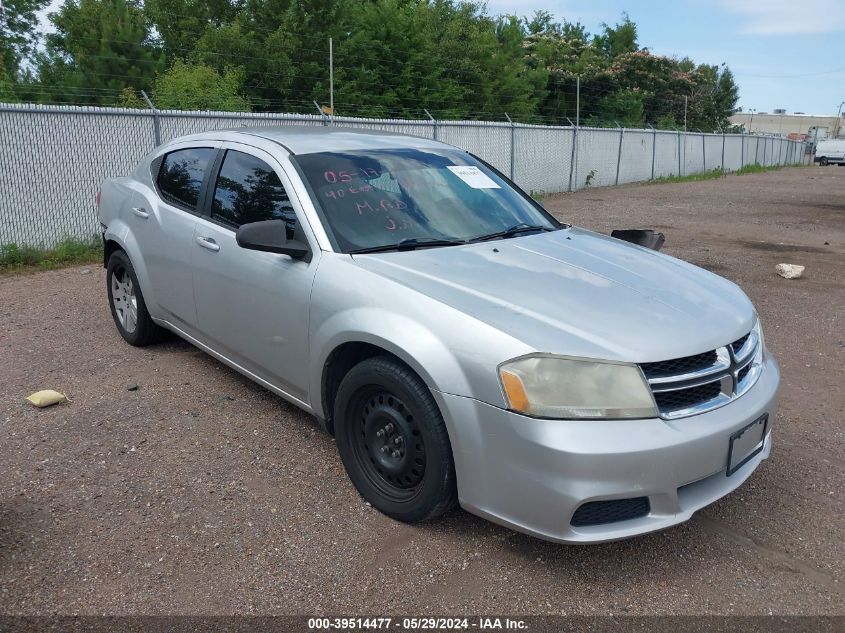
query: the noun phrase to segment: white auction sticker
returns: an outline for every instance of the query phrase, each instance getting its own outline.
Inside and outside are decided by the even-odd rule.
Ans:
[[[485,174],[476,166],[447,166],[448,169],[468,185],[473,188],[481,189],[501,188],[498,184]]]

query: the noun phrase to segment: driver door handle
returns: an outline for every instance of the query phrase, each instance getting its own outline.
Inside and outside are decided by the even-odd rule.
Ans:
[[[219,251],[220,247],[212,237],[206,237],[196,236],[196,243],[200,246],[208,250],[215,252]]]
[[[133,207],[131,210],[133,214],[143,219],[149,218],[149,214],[144,208],[138,207]]]

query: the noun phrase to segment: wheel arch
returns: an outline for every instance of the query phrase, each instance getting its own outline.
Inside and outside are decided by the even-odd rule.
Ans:
[[[158,314],[158,305],[155,298],[155,292],[150,281],[147,269],[138,244],[128,226],[120,219],[115,219],[103,233],[104,249],[104,267],[108,267],[108,260],[115,251],[120,250],[125,252],[131,263],[137,278],[149,312],[155,318]]]
[[[121,244],[112,238],[104,238],[103,259],[103,267],[104,269],[108,267],[108,263],[111,256],[115,251],[120,250],[125,251]]]
[[[336,394],[342,380],[352,368],[365,360],[378,356],[386,356],[401,363],[419,375],[416,371],[398,356],[387,349],[371,343],[360,341],[348,341],[337,346],[330,352],[323,365],[320,387],[320,401],[323,414],[321,418],[324,427],[330,434],[334,435],[334,426],[333,413]]]
[[[468,393],[467,379],[457,360],[445,344],[420,324],[405,317],[373,313],[369,310],[355,311],[351,314],[341,314],[333,317],[345,323],[385,323],[388,316],[394,327],[388,329],[396,336],[391,338],[366,331],[339,331],[335,336],[322,336],[319,330],[312,338],[314,349],[322,350],[314,364],[316,370],[311,378],[312,393],[320,395],[312,399],[315,413],[327,431],[333,432],[333,415],[334,397],[341,380],[352,367],[365,359],[379,355],[387,355],[402,363],[414,372],[431,391],[443,391],[445,385],[449,385],[449,391],[457,393]],[[327,322],[322,329],[329,329],[333,325]],[[451,424],[447,418],[447,428]]]

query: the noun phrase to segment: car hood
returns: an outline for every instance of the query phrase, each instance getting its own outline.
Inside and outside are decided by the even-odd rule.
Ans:
[[[574,227],[557,231],[460,246],[354,256],[355,264],[450,306],[521,341],[536,351],[633,362],[646,362],[686,356],[725,345],[750,331],[755,318],[754,308],[742,290],[732,282],[686,262],[609,237]]]

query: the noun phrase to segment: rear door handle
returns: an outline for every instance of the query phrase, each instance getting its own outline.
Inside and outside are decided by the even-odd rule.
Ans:
[[[144,208],[138,207],[134,207],[130,210],[137,216],[143,219],[145,219],[149,218],[149,214]]]
[[[197,244],[202,247],[211,251],[215,252],[219,251],[220,247],[213,238],[209,237],[205,237],[197,236],[196,239]]]

